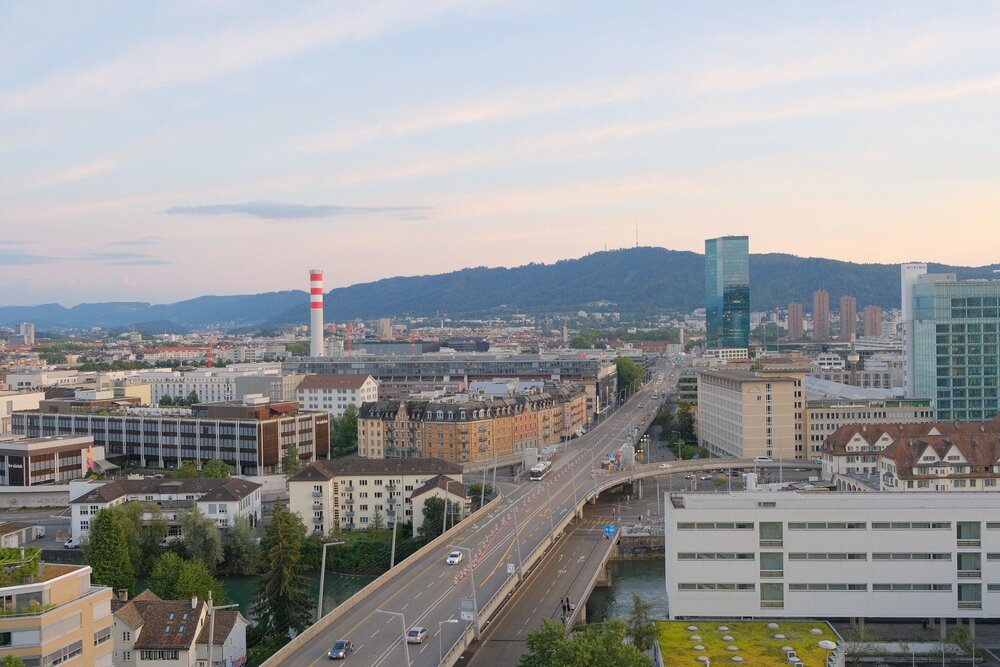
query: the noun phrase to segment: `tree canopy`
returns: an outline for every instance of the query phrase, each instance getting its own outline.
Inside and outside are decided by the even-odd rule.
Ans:
[[[627,625],[619,619],[612,619],[604,623],[599,629],[591,628],[567,638],[565,626],[555,619],[544,619],[542,627],[530,632],[526,641],[529,650],[518,663],[518,667],[577,667],[583,665],[587,667],[649,667],[650,660],[643,651],[626,642]]]
[[[108,586],[115,590],[129,590],[135,585],[136,573],[130,549],[130,536],[133,532],[124,513],[114,508],[100,510],[91,525],[90,534],[85,551],[85,559],[92,569],[91,579],[93,583]]]
[[[280,503],[275,506],[272,521],[261,544],[261,554],[265,567],[258,597],[253,606],[253,613],[258,619],[257,627],[258,639],[266,643],[288,638],[290,632],[297,633],[309,626],[313,619],[313,604],[301,561],[306,528],[299,516],[287,511]]]
[[[626,396],[636,391],[639,387],[644,377],[644,371],[633,361],[625,357],[617,357],[615,361],[618,377],[618,385],[619,391],[624,392]]]
[[[211,591],[214,605],[226,604],[227,594],[224,585],[216,579],[202,561],[195,559],[184,559],[172,552],[167,552],[158,557],[146,586],[164,600],[181,600],[196,597],[205,601]]]
[[[210,572],[214,572],[217,565],[223,561],[223,554],[222,539],[216,521],[206,516],[196,506],[180,517],[180,523],[187,554],[191,558],[201,561]]]

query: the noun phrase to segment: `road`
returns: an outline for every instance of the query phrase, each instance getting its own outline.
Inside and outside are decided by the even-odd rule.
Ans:
[[[552,473],[543,481],[524,484],[508,496],[491,513],[472,524],[457,526],[450,545],[407,564],[404,575],[380,588],[344,614],[319,636],[301,642],[294,652],[282,659],[281,665],[311,666],[327,660],[326,652],[337,638],[353,641],[357,649],[347,663],[377,667],[381,665],[438,665],[441,652],[447,653],[468,628],[469,622],[459,620],[460,598],[473,598],[478,608],[483,608],[513,575],[508,567],[549,539],[551,525],[574,507],[596,483],[595,466],[604,455],[622,446],[633,427],[649,417],[654,405],[651,395],[675,383],[680,367],[662,367],[652,371],[652,380],[629,401],[585,435],[566,444],[553,463]],[[419,625],[429,629],[423,644],[406,645],[402,640],[406,628]],[[458,566],[446,566],[445,559],[452,546],[466,550],[464,562]],[[471,559],[478,554],[474,568],[469,567]]]

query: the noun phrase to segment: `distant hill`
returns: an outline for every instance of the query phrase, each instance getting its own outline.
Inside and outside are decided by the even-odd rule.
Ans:
[[[578,259],[508,268],[470,268],[444,274],[390,278],[333,290],[325,296],[327,321],[402,315],[481,316],[503,312],[550,313],[584,310],[617,311],[630,314],[651,313],[667,310],[689,311],[704,305],[704,256],[697,253],[646,247],[594,253]],[[10,325],[22,321],[35,321],[36,329],[134,326],[151,331],[173,326],[178,330],[211,326],[233,329],[308,322],[307,296],[304,291],[292,290],[252,295],[205,296],[172,304],[156,305],[138,302],[82,304],[68,309],[57,304],[19,307],[0,307],[0,324]],[[810,313],[813,290],[828,289],[833,311],[841,294],[855,295],[859,309],[872,303],[886,308],[899,307],[899,269],[897,264],[862,264],[781,254],[751,254],[751,309],[760,311],[799,300]],[[992,279],[1000,265],[960,268],[931,263],[928,270],[955,272],[959,277]]]

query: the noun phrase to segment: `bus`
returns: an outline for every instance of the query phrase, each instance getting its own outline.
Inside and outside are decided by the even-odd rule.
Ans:
[[[548,475],[552,467],[552,463],[548,461],[543,461],[533,466],[530,470],[530,481],[540,481]]]

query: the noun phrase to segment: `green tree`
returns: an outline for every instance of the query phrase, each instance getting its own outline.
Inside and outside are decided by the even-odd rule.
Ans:
[[[128,522],[122,512],[111,509],[101,509],[91,524],[90,537],[85,550],[86,561],[92,567],[91,580],[95,584],[108,586],[115,590],[129,590],[135,585],[136,573],[132,560],[128,539],[131,532]]]
[[[353,403],[346,408],[343,416],[338,419],[332,419],[330,423],[331,445],[331,458],[347,456],[357,450],[357,425],[358,409]]]
[[[468,493],[471,499],[473,512],[481,507],[480,501],[484,496],[484,489],[485,491],[485,502],[489,502],[492,498],[493,494],[493,486],[489,483],[475,483],[468,486]]]
[[[201,471],[201,477],[223,479],[227,479],[233,474],[233,467],[219,459],[211,459],[202,466]]]
[[[192,390],[187,396],[185,400],[188,406],[194,405],[200,402],[199,396],[195,390]]]
[[[374,532],[379,532],[385,530],[386,526],[385,520],[383,515],[380,511],[376,510],[372,516],[369,525],[368,530]]]
[[[423,522],[419,530],[419,536],[422,541],[429,542],[441,534],[441,527],[444,521],[445,501],[441,498],[433,497],[427,499],[424,504],[422,512]]]
[[[617,381],[619,390],[623,396],[627,396],[636,391],[639,387],[644,376],[644,372],[635,362],[628,358],[624,357],[617,357],[615,361],[618,379]]]
[[[172,396],[168,395],[163,395],[159,402],[159,406],[164,407],[170,407],[174,405],[174,400]]]
[[[694,416],[692,407],[689,403],[683,402],[677,406],[675,418],[675,422],[677,430],[681,438],[686,442],[692,442],[696,440],[694,425]]]
[[[137,573],[142,574],[148,574],[152,569],[156,561],[161,554],[160,545],[161,540],[169,533],[170,524],[163,515],[159,506],[155,503],[147,503],[145,508],[150,517],[141,528],[140,539],[141,562],[137,565]]]
[[[223,552],[222,541],[219,530],[215,521],[205,515],[195,506],[192,510],[182,515],[180,520],[180,524],[188,557],[202,561],[210,572],[214,572],[218,564],[223,561]]]
[[[20,657],[12,655],[6,655],[0,663],[0,667],[26,667],[26,663]]]
[[[175,479],[192,479],[201,477],[201,473],[198,461],[192,460],[184,460],[177,469],[172,472],[172,477]]]
[[[627,619],[627,634],[635,647],[644,652],[651,650],[657,639],[658,633],[656,623],[650,618],[651,605],[643,600],[637,593],[632,592],[633,607]]]
[[[283,474],[289,477],[293,476],[302,469],[302,465],[298,449],[295,445],[291,445],[286,451],[281,460],[282,470]]]
[[[265,568],[258,596],[251,611],[258,619],[258,634],[261,641],[273,641],[278,638],[288,639],[289,633],[299,633],[311,624],[313,614],[308,582],[304,575],[301,560],[306,528],[299,516],[288,511],[279,503],[275,505],[273,517],[261,545],[261,555]]]
[[[576,667],[582,665],[589,667],[649,667],[649,658],[635,646],[626,643],[627,625],[621,619],[612,619],[604,623],[600,629],[589,628],[583,632],[577,633],[571,638],[567,638],[563,624],[551,619],[544,619],[542,627],[530,633],[527,638],[528,652],[519,660],[518,667]]]
[[[227,528],[222,537],[225,566],[225,573],[232,575],[247,575],[256,574],[259,562],[259,546],[248,518],[240,516],[236,520],[234,526]]]
[[[211,591],[214,604],[225,604],[227,597],[225,587],[211,573],[199,559],[184,559],[172,552],[166,552],[158,558],[147,582],[147,587],[161,598],[167,600],[181,600],[195,597],[206,600]]]

